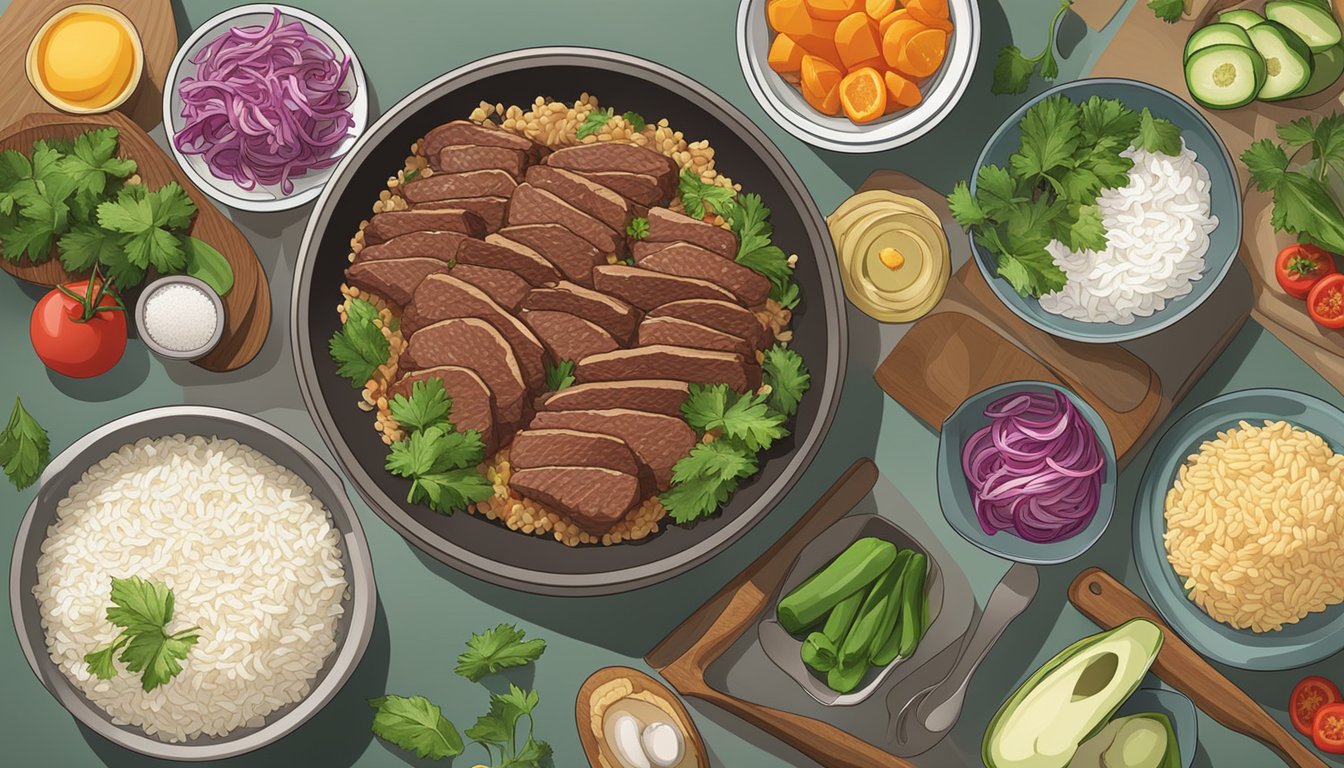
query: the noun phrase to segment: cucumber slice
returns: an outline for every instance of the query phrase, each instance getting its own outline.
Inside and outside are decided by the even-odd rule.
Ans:
[[[1217,44],[1195,51],[1185,63],[1185,76],[1189,92],[1201,104],[1212,109],[1230,109],[1243,106],[1254,100],[1263,89],[1268,75],[1265,60],[1255,49],[1233,44]]]
[[[1311,78],[1303,88],[1291,96],[1294,98],[1312,95],[1325,90],[1336,83],[1344,71],[1344,45],[1337,45],[1325,51],[1313,54],[1313,73]]]
[[[1285,26],[1274,21],[1265,21],[1247,31],[1256,49],[1265,60],[1267,76],[1257,98],[1268,101],[1290,98],[1308,83],[1312,75],[1311,52],[1301,38]]]
[[[1315,5],[1297,0],[1273,0],[1265,6],[1265,14],[1268,19],[1282,24],[1295,32],[1308,46],[1313,53],[1325,51],[1341,42],[1341,28],[1331,13]]]
[[[1207,25],[1199,29],[1191,35],[1187,42],[1182,60],[1188,61],[1191,55],[1198,50],[1214,45],[1227,44],[1238,45],[1248,48],[1254,48],[1251,40],[1245,29],[1233,23],[1220,22]]]
[[[1218,19],[1219,22],[1235,24],[1247,30],[1265,21],[1263,17],[1253,11],[1244,10],[1238,10],[1226,11],[1219,14]]]

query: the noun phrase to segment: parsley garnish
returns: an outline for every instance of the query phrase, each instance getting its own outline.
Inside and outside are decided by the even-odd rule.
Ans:
[[[377,736],[403,749],[414,752],[419,759],[446,759],[461,754],[464,748],[462,739],[455,726],[442,716],[440,708],[422,696],[404,697],[393,694],[369,700],[369,704],[376,710],[371,731]]]
[[[484,443],[476,430],[456,431],[451,421],[451,402],[439,378],[414,382],[410,398],[401,395],[395,396],[389,406],[393,416],[409,434],[391,445],[385,466],[389,473],[412,480],[407,497],[408,503],[423,503],[438,512],[448,514],[489,498],[494,493],[493,484],[475,467],[484,460]]]
[[[1182,147],[1180,128],[1170,121],[1162,118],[1155,118],[1146,106],[1141,113],[1141,121],[1137,135],[1132,144],[1137,148],[1152,152],[1174,156],[1180,154]]]
[[[1148,8],[1152,10],[1156,17],[1168,23],[1173,23],[1178,22],[1184,11],[1184,0],[1148,0],[1146,4]]]
[[[646,217],[634,217],[626,228],[626,234],[633,240],[642,240],[648,237],[649,231],[649,223]]]
[[[1053,17],[1048,28],[1046,40],[1043,50],[1035,56],[1030,58],[1025,57],[1017,46],[1008,46],[1000,50],[997,56],[991,87],[991,91],[996,94],[1015,94],[1024,92],[1027,88],[1033,73],[1039,64],[1041,79],[1052,80],[1060,73],[1054,50],[1055,35],[1060,19],[1072,4],[1073,0],[1062,0],[1060,6]]]
[[[769,222],[770,210],[764,205],[760,196],[753,193],[738,195],[724,215],[730,226],[740,239],[736,261],[768,278],[771,283],[770,297],[782,306],[791,309],[798,304],[798,290],[792,280],[793,270],[785,253],[771,242],[773,228]]]
[[[374,321],[378,316],[378,311],[374,305],[364,299],[352,299],[347,314],[347,322],[329,339],[329,354],[338,365],[337,374],[349,380],[356,389],[361,389],[373,375],[376,369],[387,361],[390,345],[388,340]]]
[[[801,357],[798,353],[779,344],[775,344],[764,353],[763,374],[764,382],[771,388],[767,403],[771,408],[788,416],[795,415],[803,394],[810,388],[810,375]]]
[[[168,682],[182,671],[181,663],[199,639],[199,626],[169,634],[166,630],[174,615],[174,597],[171,588],[133,576],[125,579],[112,578],[111,583],[111,600],[114,605],[106,610],[107,621],[124,629],[112,643],[87,654],[84,658],[90,673],[101,679],[110,679],[116,675],[114,659],[125,664],[128,671],[141,674],[142,689],[148,692]]]
[[[36,481],[50,460],[49,439],[47,432],[23,407],[20,398],[16,398],[7,426],[0,434],[0,464],[11,483],[20,491]]]
[[[755,474],[758,468],[755,455],[743,447],[728,440],[716,440],[709,443],[697,443],[688,455],[677,462],[673,468],[673,482],[669,490],[660,495],[660,501],[676,523],[683,524],[712,515],[736,489],[741,479]]]
[[[738,443],[753,453],[768,449],[774,442],[789,433],[782,425],[787,417],[782,413],[775,412],[766,404],[766,396],[754,393],[739,394],[733,391],[725,384],[704,385],[692,384],[687,398],[682,407],[682,412],[688,425],[702,434],[712,433]]]
[[[576,383],[573,374],[575,367],[575,362],[571,360],[560,360],[553,364],[548,364],[546,368],[546,383],[548,391],[558,391],[566,388]]]
[[[521,666],[534,662],[543,654],[547,644],[543,639],[524,640],[526,632],[510,624],[500,624],[479,634],[473,634],[467,644],[469,648],[458,656],[455,673],[475,683],[486,675],[495,673],[506,668]]]
[[[1293,234],[1302,242],[1317,245],[1331,252],[1344,253],[1344,213],[1332,192],[1332,185],[1344,184],[1344,116],[1333,113],[1313,124],[1311,117],[1303,117],[1277,128],[1281,145],[1270,139],[1261,139],[1252,144],[1241,156],[1257,189],[1273,193],[1272,227],[1277,231]],[[1299,155],[1305,152],[1310,156],[1305,162],[1298,163]]]
[[[546,742],[536,740],[533,735],[534,723],[532,712],[539,703],[539,695],[533,690],[526,691],[511,683],[507,693],[491,693],[489,713],[479,717],[474,725],[465,732],[467,736],[485,748],[494,763],[494,749],[500,750],[500,768],[539,768],[542,761],[551,754],[551,747]],[[517,724],[524,716],[527,720],[527,735],[521,747],[517,747]]]
[[[643,116],[638,113],[631,111],[627,111],[621,115],[631,126],[637,132],[642,132],[645,128],[647,124]]]
[[[704,219],[708,212],[718,213],[726,216],[735,196],[734,189],[707,183],[701,180],[699,176],[690,169],[684,169],[681,174],[679,184],[679,194],[683,207],[688,215],[697,219]]]
[[[607,124],[614,115],[614,111],[611,107],[605,110],[594,109],[588,113],[584,121],[578,128],[576,132],[576,137],[580,139],[598,132]]]

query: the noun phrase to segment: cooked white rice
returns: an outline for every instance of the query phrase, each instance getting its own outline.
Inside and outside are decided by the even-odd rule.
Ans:
[[[221,736],[239,727],[263,725],[266,715],[307,695],[327,656],[336,648],[336,629],[347,587],[336,528],[303,479],[253,449],[233,440],[177,436],[127,444],[88,470],[59,504],[37,563],[38,580],[33,592],[39,602],[49,655],[75,686],[119,724],[132,724],[165,741],[178,742],[202,735]],[[84,655],[112,641],[121,631],[106,620],[111,579],[132,576],[164,584],[174,591],[175,613],[168,632],[200,626],[200,639],[183,663],[183,671],[165,685],[145,694],[138,674],[129,673],[119,661],[115,678],[101,681],[87,671]]]
[[[1040,306],[1047,311],[1080,321],[1126,325],[1163,309],[1169,300],[1188,294],[1204,272],[1210,234],[1218,227],[1218,219],[1211,214],[1209,173],[1188,147],[1175,157],[1131,148],[1122,154],[1134,161],[1126,187],[1103,190],[1097,200],[1108,241],[1104,251],[1073,251],[1056,239],[1046,249],[1069,280],[1060,291],[1040,296]]]

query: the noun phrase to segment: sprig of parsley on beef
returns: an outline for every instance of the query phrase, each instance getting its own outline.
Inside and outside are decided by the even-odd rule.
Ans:
[[[385,468],[394,475],[412,480],[406,501],[423,504],[440,513],[447,514],[492,497],[493,486],[477,467],[484,459],[484,446],[479,433],[474,430],[458,431],[451,420],[451,402],[440,379],[427,379],[413,383],[410,397],[400,394],[394,396],[389,405],[390,413],[408,435],[390,446]]]

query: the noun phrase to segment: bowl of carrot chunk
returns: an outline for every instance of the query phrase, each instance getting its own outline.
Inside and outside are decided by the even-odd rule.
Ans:
[[[738,16],[739,58],[747,81],[756,99],[775,121],[799,139],[823,148],[847,152],[876,152],[907,144],[933,128],[956,106],[971,77],[979,47],[979,12],[975,0],[742,0]]]

